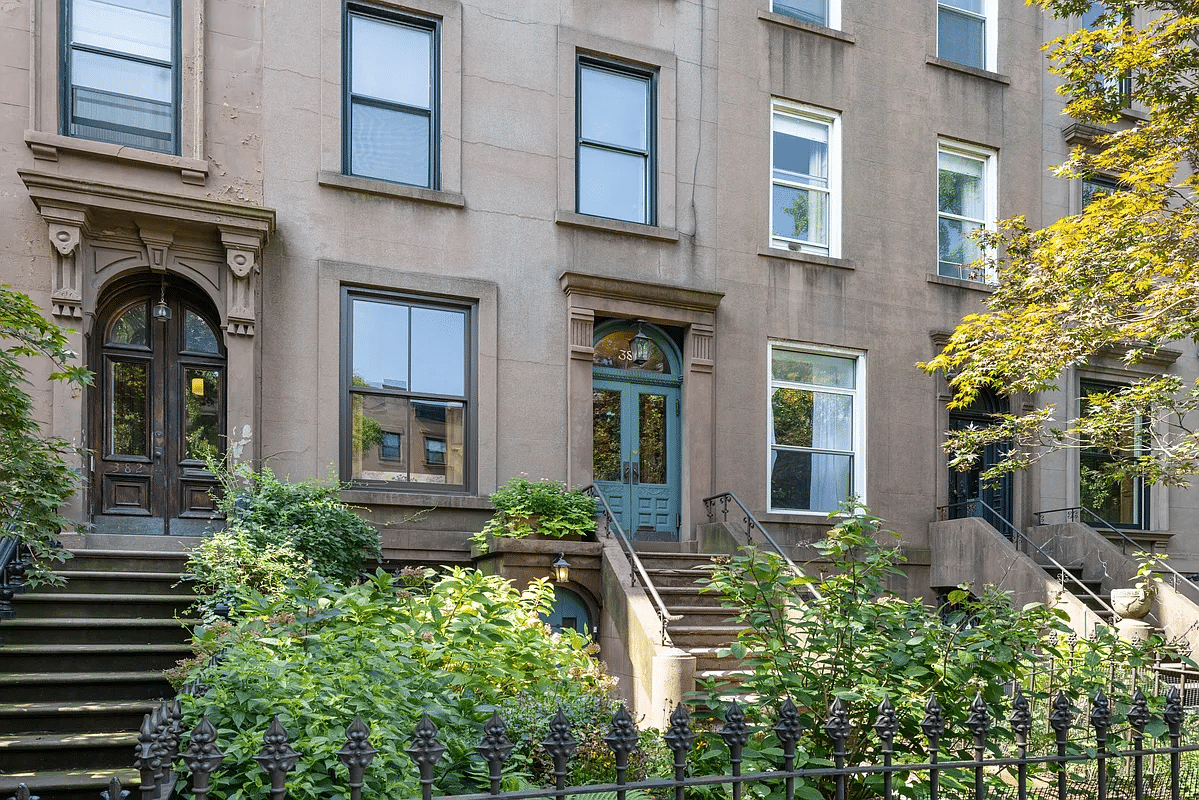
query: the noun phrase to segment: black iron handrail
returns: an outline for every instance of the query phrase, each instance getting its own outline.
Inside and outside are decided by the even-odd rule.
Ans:
[[[605,518],[606,536],[611,538],[612,530],[616,530],[617,538],[632,569],[632,580],[634,584],[639,580],[654,602],[655,610],[661,621],[662,645],[673,647],[673,643],[669,635],[668,623],[680,620],[682,616],[671,614],[649,576],[647,571],[637,554],[604,495],[593,483],[581,491],[596,499],[602,508],[601,515]]]
[[[720,503],[723,523],[728,521],[729,502],[734,503],[741,511],[745,528],[744,532],[747,544],[754,544],[753,531],[756,528],[775,553],[782,558],[794,575],[804,577],[804,572],[786,553],[773,537],[733,491],[720,493],[703,499],[709,520],[713,519],[716,504]],[[805,587],[806,592],[817,599],[821,599],[821,594],[813,583]],[[803,604],[803,596],[798,599]]]
[[[0,527],[0,564],[0,620],[15,618],[16,614],[12,601],[15,595],[26,591],[25,575],[28,567],[27,555],[23,551],[27,550],[18,534],[14,532],[15,523],[11,518]]]
[[[1022,531],[984,501],[980,498],[938,507],[939,519],[943,521],[947,520],[949,508],[966,507],[968,517],[974,516],[970,511],[972,506],[980,506],[985,509],[997,520],[1003,523],[1012,535],[1000,531],[1007,539],[1015,544],[1015,537],[1034,549],[1057,569],[1059,582],[1066,588],[1064,577],[1069,577],[1086,595],[1090,597],[1105,611],[1111,613],[1113,623],[1118,616],[1110,604],[1104,601],[1063,565],[1034,542]]]
[[[1040,511],[1036,513],[1038,525],[1045,525],[1044,515],[1066,512],[1068,521],[1082,521],[1078,519],[1073,520],[1069,518],[1078,512],[1083,512],[1095,520],[1103,528],[1116,536],[1120,538],[1120,548],[1123,555],[1128,555],[1127,547],[1131,545],[1138,551],[1144,552],[1145,548],[1125,534],[1095,512],[1084,506],[1077,506]],[[1161,561],[1159,566],[1173,575],[1173,588],[1177,589],[1179,581],[1190,587],[1195,592],[1193,599],[1199,602],[1199,586],[1194,581],[1180,573],[1167,562]]]

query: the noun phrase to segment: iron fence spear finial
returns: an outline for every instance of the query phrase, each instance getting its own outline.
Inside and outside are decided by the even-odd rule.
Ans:
[[[378,751],[369,742],[370,728],[357,714],[346,730],[346,742],[338,752],[339,758],[350,774],[348,785],[351,790],[351,800],[359,800],[364,782],[365,771]]]
[[[264,746],[254,758],[267,773],[271,780],[271,800],[283,800],[286,795],[286,776],[293,769],[300,754],[290,746],[288,734],[276,714],[263,737]]]
[[[192,731],[188,746],[183,754],[184,762],[193,777],[193,793],[196,800],[205,800],[209,787],[211,776],[223,762],[225,756],[215,745],[217,733],[205,714]]]
[[[506,736],[507,726],[496,710],[484,727],[484,738],[475,749],[486,762],[489,768],[490,789],[492,794],[499,794],[501,790],[502,766],[512,752],[514,745]]]
[[[446,750],[445,746],[437,739],[438,728],[429,717],[427,713],[422,713],[422,717],[414,730],[414,739],[411,745],[405,751],[419,768],[423,800],[431,800],[432,795],[433,773],[434,767]]]

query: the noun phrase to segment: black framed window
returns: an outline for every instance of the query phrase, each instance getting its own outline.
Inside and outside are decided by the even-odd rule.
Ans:
[[[1113,526],[1134,529],[1147,529],[1149,520],[1149,497],[1147,485],[1142,476],[1120,468],[1143,454],[1144,421],[1138,418],[1130,430],[1122,432],[1118,445],[1112,449],[1090,446],[1085,442],[1079,453],[1079,476],[1080,504]],[[1093,395],[1120,391],[1121,386],[1084,380],[1080,382],[1080,416],[1086,416]]]
[[[577,69],[576,158],[576,209],[577,213],[647,224],[656,224],[655,192],[656,176],[655,142],[656,73],[580,56]]]
[[[438,182],[437,114],[438,100],[438,26],[437,21],[393,14],[369,7],[350,5],[346,7],[344,50],[343,164],[346,174],[436,189]]]
[[[171,154],[179,153],[179,0],[64,0],[62,7],[62,117],[64,135]]]
[[[411,487],[466,490],[472,454],[472,306],[433,302],[417,298],[346,289],[343,295],[343,474],[348,480]]]

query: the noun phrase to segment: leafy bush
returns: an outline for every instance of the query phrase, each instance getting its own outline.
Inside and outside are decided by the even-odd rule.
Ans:
[[[213,797],[243,800],[265,796],[266,775],[253,759],[262,746],[262,736],[276,713],[290,734],[292,747],[306,755],[288,781],[289,798],[339,800],[345,797],[346,774],[335,753],[344,740],[346,727],[357,713],[372,728],[371,741],[380,752],[367,773],[365,795],[379,797],[418,797],[417,771],[404,750],[423,711],[428,713],[448,750],[438,769],[438,792],[478,791],[485,786],[485,767],[472,750],[482,737],[482,725],[503,700],[515,697],[537,698],[542,707],[585,708],[587,716],[602,717],[612,705],[605,697],[613,684],[589,653],[589,641],[572,630],[553,635],[538,616],[549,612],[554,594],[548,582],[537,582],[522,594],[498,577],[459,568],[425,584],[425,574],[403,582],[381,571],[362,584],[341,589],[311,578],[274,597],[252,596],[235,625],[216,625],[198,634],[196,645],[202,653],[223,653],[211,666],[194,665],[185,678],[197,678],[211,688],[202,696],[181,695],[186,732],[205,714],[218,730],[218,742],[227,757],[214,782]],[[522,738],[520,718],[508,733],[514,741]],[[528,768],[527,758],[512,765],[517,774]]]
[[[220,601],[232,606],[251,592],[272,596],[282,593],[289,581],[301,580],[311,572],[342,586],[356,580],[367,559],[381,556],[381,546],[377,531],[336,496],[341,486],[310,481],[295,483],[277,479],[267,467],[255,470],[245,463],[227,468],[217,463],[209,466],[221,479],[223,493],[216,503],[225,516],[225,527],[211,535],[192,551],[184,577],[196,585],[204,612]]]
[[[1012,684],[1022,685],[1029,700],[1043,711],[1051,695],[1062,689],[1076,707],[1084,707],[1100,688],[1110,697],[1128,699],[1139,674],[1146,681],[1155,645],[1125,642],[1103,629],[1092,640],[1079,641],[1063,623],[1064,613],[1036,603],[1015,610],[1006,596],[988,586],[976,597],[962,587],[950,594],[950,604],[937,610],[918,600],[904,600],[885,590],[888,579],[901,573],[899,546],[880,543],[898,537],[858,505],[850,505],[847,516],[816,547],[832,567],[823,579],[794,575],[778,555],[750,548],[714,569],[709,589],[723,593],[734,616],[748,626],[729,649],[751,673],[737,690],[768,698],[790,698],[800,710],[806,731],[800,741],[800,767],[832,764],[832,747],[822,729],[830,705],[839,698],[856,724],[845,747],[849,763],[878,759],[878,740],[869,727],[884,696],[897,708],[900,725],[897,741],[906,741],[912,761],[927,758],[920,723],[930,696],[938,695],[950,730],[963,731],[971,700],[979,693],[990,709],[994,723],[989,739],[993,746],[1014,741],[1005,721]],[[746,758],[751,766],[771,764],[781,751],[768,728],[776,709],[746,709],[767,725],[751,740]],[[727,750],[711,743],[698,757],[705,773],[727,769]],[[876,797],[881,791],[881,775],[854,782],[850,797]],[[800,798],[831,797],[831,784],[812,781],[796,790]],[[952,756],[973,757],[956,735],[942,745]],[[718,698],[728,689],[713,683],[708,685],[708,705],[719,715]],[[951,790],[955,780],[971,781],[971,776],[945,772],[942,785]],[[897,796],[913,796],[914,786],[896,786]],[[814,585],[820,596],[799,597]]]
[[[571,489],[561,482],[543,479],[534,481],[522,476],[511,479],[489,497],[497,511],[481,531],[472,536],[472,542],[486,553],[488,535],[495,537],[523,538],[536,533],[552,537],[561,537],[574,534],[583,535],[594,533],[596,529],[596,500],[578,488]]]

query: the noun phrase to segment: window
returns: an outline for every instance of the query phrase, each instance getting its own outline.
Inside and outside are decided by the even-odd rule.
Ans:
[[[810,108],[788,106],[775,102],[772,114],[772,172],[771,225],[772,246],[837,257],[840,209],[839,194],[839,148],[837,116],[833,113]]]
[[[1148,526],[1148,494],[1143,478],[1135,475],[1119,474],[1117,467],[1142,454],[1143,423],[1139,421],[1121,437],[1122,441],[1117,448],[1082,447],[1079,456],[1080,504],[1113,526],[1140,529]],[[1088,398],[1093,395],[1121,390],[1119,386],[1082,381],[1080,385],[1080,417],[1085,416],[1090,403]]]
[[[348,6],[345,21],[346,36],[344,78],[345,92],[343,114],[344,171],[350,175],[437,189],[437,159],[438,56],[437,25],[434,21],[390,14],[366,7]]]
[[[62,118],[64,135],[171,154],[179,152],[179,10],[177,0],[65,0],[63,5],[64,71],[62,79]]]
[[[997,44],[996,30],[997,0],[938,0],[938,35],[937,53],[940,58],[980,69],[994,69]]]
[[[864,494],[862,440],[864,383],[863,379],[864,359],[861,354],[824,349],[802,349],[774,343],[770,348],[769,451],[769,506],[772,511],[806,511],[828,513],[849,497]]]
[[[579,57],[577,94],[576,209],[578,213],[645,224],[656,224],[656,210],[654,206],[655,160],[653,156],[655,137],[655,77],[653,73]]]
[[[991,226],[996,214],[995,185],[995,152],[963,145],[942,143],[938,150],[938,275],[976,281],[989,281],[994,278],[971,264],[983,254],[978,246],[969,236],[974,232]]]
[[[1116,73],[1104,77],[1101,82],[1105,95],[1123,109],[1131,104],[1132,85],[1131,77],[1124,73]],[[1103,2],[1095,0],[1082,17],[1082,28],[1094,31],[1109,27],[1117,27],[1127,19],[1126,15],[1118,14],[1104,22],[1100,17],[1113,11]],[[1102,48],[1097,48],[1097,52],[1102,52]]]
[[[471,308],[348,290],[344,294],[345,396],[343,400],[344,473],[350,480],[465,489],[470,429]],[[424,451],[409,452],[413,444]]]
[[[839,21],[836,17],[838,0],[773,0],[772,5],[773,12],[817,25],[829,27],[836,27]]]
[[[1093,201],[1101,197],[1108,196],[1114,192],[1119,188],[1117,182],[1110,179],[1099,177],[1091,177],[1082,179],[1082,208],[1084,209]]]

